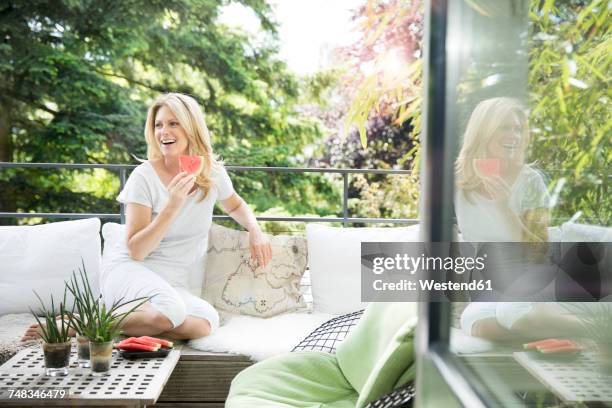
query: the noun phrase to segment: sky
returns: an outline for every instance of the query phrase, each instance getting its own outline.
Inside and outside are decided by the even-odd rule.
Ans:
[[[315,72],[326,65],[327,52],[335,47],[350,44],[357,34],[352,30],[354,24],[351,20],[351,10],[365,3],[366,0],[271,0],[279,26],[280,56],[295,73],[302,75],[307,75]],[[231,26],[238,26],[250,32],[257,32],[259,27],[258,21],[250,10],[241,5],[233,3],[224,9],[219,20]]]

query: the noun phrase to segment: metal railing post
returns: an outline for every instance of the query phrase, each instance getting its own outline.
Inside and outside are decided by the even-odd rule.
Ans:
[[[346,227],[348,226],[348,173],[343,173],[343,220],[344,218],[343,226]]]
[[[126,181],[126,168],[122,167],[119,172],[120,178],[120,190],[118,191],[122,191],[125,185]],[[125,206],[122,202],[120,205],[120,222],[121,224],[125,224]]]

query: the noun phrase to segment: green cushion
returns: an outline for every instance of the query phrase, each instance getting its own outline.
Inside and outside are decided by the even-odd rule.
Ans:
[[[274,357],[260,362],[244,370],[234,378],[225,406],[231,408],[273,407],[330,408],[342,408],[355,407],[358,396],[356,392],[344,377],[337,364],[335,356],[324,352],[296,352]]]
[[[339,345],[336,354],[339,366],[347,379],[360,395],[357,407],[362,407],[415,378],[416,372],[413,344],[413,335],[417,320],[417,308],[416,303],[371,303],[366,310],[363,317],[344,342]]]
[[[362,407],[414,379],[416,374],[414,361],[413,336],[417,320],[417,303],[372,303],[368,307],[360,321],[340,346],[335,355],[321,352],[305,352],[289,353],[257,363],[242,372],[233,380],[226,406],[231,408],[254,407]]]

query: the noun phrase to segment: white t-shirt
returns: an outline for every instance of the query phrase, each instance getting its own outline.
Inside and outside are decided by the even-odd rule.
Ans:
[[[515,219],[509,219],[507,215],[508,208],[517,216],[530,209],[543,208],[548,208],[550,200],[543,176],[532,167],[525,165],[519,173],[511,191],[508,203],[487,199],[476,193],[471,194],[471,201],[466,198],[465,192],[458,191],[455,198],[455,206],[458,225],[462,236],[462,240],[468,242],[522,242],[522,229]],[[468,305],[461,315],[461,326],[467,334],[471,334],[473,324],[479,320],[487,318],[496,318],[500,326],[510,329],[515,322],[533,308],[534,302],[475,302]],[[512,254],[508,254],[510,262],[516,261]]]
[[[473,191],[470,196],[471,202],[466,196],[466,192],[459,190],[455,195],[455,207],[458,225],[463,240],[467,242],[522,242],[522,230],[516,219],[509,219],[507,215],[507,207],[518,216],[527,210],[539,208],[548,208],[550,199],[543,177],[538,171],[526,164],[519,173],[511,191],[508,203],[488,199]]]
[[[199,201],[203,193],[198,189],[190,194],[177,216],[167,230],[157,248],[150,253],[143,261],[135,261],[129,256],[125,235],[110,252],[105,250],[104,270],[109,270],[116,262],[140,262],[161,276],[173,286],[192,290],[197,296],[202,287],[208,236],[212,220],[213,209],[216,202],[230,198],[234,192],[231,180],[223,166],[211,170],[212,187],[205,198]],[[152,208],[152,221],[165,207],[169,198],[169,194],[152,165],[147,161],[134,169],[116,200],[122,203],[136,203]]]

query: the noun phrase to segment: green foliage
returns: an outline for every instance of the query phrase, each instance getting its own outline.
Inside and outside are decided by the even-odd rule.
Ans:
[[[93,311],[93,320],[82,327],[83,331],[83,335],[93,342],[107,342],[112,340],[121,333],[121,324],[126,317],[137,309],[142,304],[149,300],[149,298],[139,298],[132,301],[124,302],[122,298],[114,303],[108,310],[101,297],[97,301]],[[118,313],[119,308],[130,303],[140,301],[141,301],[126,312]]]
[[[485,98],[502,95],[522,98],[527,87],[532,139],[530,156],[551,178],[550,187],[557,205],[553,208],[552,221],[556,224],[582,214],[581,222],[610,226],[612,211],[610,187],[610,170],[612,155],[609,84],[612,48],[610,9],[605,0],[576,0],[561,2],[533,0],[529,1],[499,2],[492,0],[465,0],[463,7],[471,9],[478,16],[478,20],[469,20],[476,25],[489,25],[478,31],[499,30],[489,38],[481,38],[462,62],[463,81],[457,84],[459,102],[454,108],[471,112],[472,104]],[[385,135],[369,127],[375,118],[385,113],[397,123],[410,123],[415,131],[409,134],[416,141],[406,150],[404,163],[418,170],[419,146],[415,137],[420,127],[420,60],[406,64],[396,76],[384,74],[389,49],[395,49],[395,55],[408,55],[419,47],[408,37],[404,38],[405,50],[389,47],[387,38],[402,36],[400,28],[421,27],[417,8],[411,2],[387,1],[369,1],[359,14],[363,33],[362,40],[345,53],[355,61],[348,71],[352,74],[353,98],[345,120],[358,128],[361,144],[367,144],[372,156],[376,158]],[[352,199],[352,208],[360,214],[380,214],[386,210],[375,203],[390,199],[391,184],[360,180],[361,186],[353,185],[360,200],[370,198],[370,203]],[[529,9],[528,22],[530,32],[519,35],[510,22],[510,14],[524,8]],[[351,156],[349,147],[356,138],[349,133],[348,142],[339,149],[346,163]],[[416,175],[405,194],[418,201],[418,181]],[[494,87],[483,85],[486,78],[498,80]],[[524,16],[521,11],[513,16],[519,25]],[[332,137],[329,151],[339,144]],[[528,49],[528,54],[513,51]],[[471,95],[471,100],[461,99],[466,95]],[[398,162],[381,160],[391,165]],[[365,65],[370,71],[361,69]]]
[[[88,324],[94,325],[95,321],[95,310],[97,306],[97,300],[92,291],[88,278],[84,261],[82,261],[82,269],[79,267],[79,276],[73,271],[70,282],[66,282],[66,288],[73,296],[75,300],[74,306],[75,312],[69,314],[70,323],[77,333],[82,335],[88,331]],[[89,328],[91,330],[96,328]]]
[[[76,313],[72,312],[68,314],[71,324],[79,334],[83,335],[93,342],[103,342],[112,341],[115,337],[121,333],[121,322],[140,306],[151,299],[151,297],[142,297],[132,300],[124,302],[124,298],[115,301],[110,308],[107,308],[101,296],[97,299],[94,295],[89,281],[84,263],[83,268],[79,270],[79,277],[73,272],[70,283],[66,283],[66,287],[75,298],[75,305]],[[133,304],[133,307],[124,312],[117,311],[128,304]]]
[[[610,318],[612,315],[612,304],[605,302],[582,303],[574,302],[569,302],[561,304],[570,314],[575,316],[579,319],[580,323],[583,328],[585,337],[593,340],[602,345],[612,348],[612,321]]]
[[[41,307],[38,312],[34,312],[30,307],[31,314],[34,316],[40,327],[40,335],[44,342],[49,343],[64,343],[69,341],[69,332],[70,326],[69,322],[64,319],[64,316],[69,316],[69,312],[66,307],[66,290],[64,290],[63,298],[59,305],[58,310],[56,310],[53,295],[50,296],[51,302],[51,308],[47,309],[44,303],[38,294],[34,291],[35,294],[40,301]],[[55,317],[59,315],[59,319]],[[38,316],[42,316],[42,319]]]
[[[215,150],[231,164],[297,165],[304,146],[320,138],[318,125],[295,110],[298,94],[298,82],[277,57],[276,25],[271,16],[271,6],[265,1],[238,1],[256,15],[267,40],[263,43],[239,30],[229,28],[218,21],[220,10],[228,2],[217,0],[179,0],[168,2],[133,0],[121,2],[95,1],[57,1],[50,6],[47,0],[4,2],[0,8],[0,160],[31,162],[126,163],[133,161],[132,154],[143,158],[146,153],[143,130],[147,106],[157,94],[170,90],[192,94],[205,108]],[[95,174],[85,177],[74,170],[36,175],[33,171],[14,170],[0,173],[0,208],[5,211],[70,212],[117,212],[116,193],[107,182],[98,189],[73,189],[76,184],[91,184]],[[278,200],[270,203],[255,197],[261,210],[292,200],[276,189]],[[311,211],[326,212],[326,206],[315,208],[309,202],[321,202],[320,197],[302,197],[301,206]],[[264,178],[263,191],[274,190]],[[247,189],[245,196],[249,201],[255,189]]]
[[[330,135],[316,154],[318,158],[311,161],[316,166],[346,168],[409,169],[414,171],[413,175],[392,176],[372,175],[350,175],[349,180],[349,212],[351,217],[395,217],[416,218],[418,206],[418,155],[419,149],[421,74],[420,44],[422,32],[422,11],[417,1],[399,1],[395,0],[368,1],[354,13],[355,29],[360,36],[353,44],[336,51],[346,63],[334,71],[318,74],[308,84],[308,92],[322,108],[318,111],[311,109],[311,113],[321,119]],[[348,100],[348,103],[337,103],[331,106],[324,104],[328,100]]]
[[[531,109],[530,117],[533,137],[532,156],[546,169],[550,169],[551,185],[558,194],[558,202],[553,214],[554,218],[567,220],[580,210],[583,215],[584,222],[609,226],[612,216],[612,204],[610,186],[610,170],[612,162],[612,148],[610,110],[610,71],[612,63],[612,43],[610,11],[606,1],[593,1],[548,2],[532,1],[530,8],[531,27],[529,53],[529,98]]]
[[[415,129],[419,129],[419,120],[421,71],[420,48],[423,15],[418,1],[387,0],[383,1],[368,0],[358,14],[361,39],[353,45],[344,49],[343,54],[350,62],[346,78],[347,84],[352,90],[353,95],[346,117],[346,129],[355,126],[358,130],[363,148],[368,145],[368,136],[367,122],[371,117],[393,115],[395,125],[401,125],[409,119],[416,125]]]

